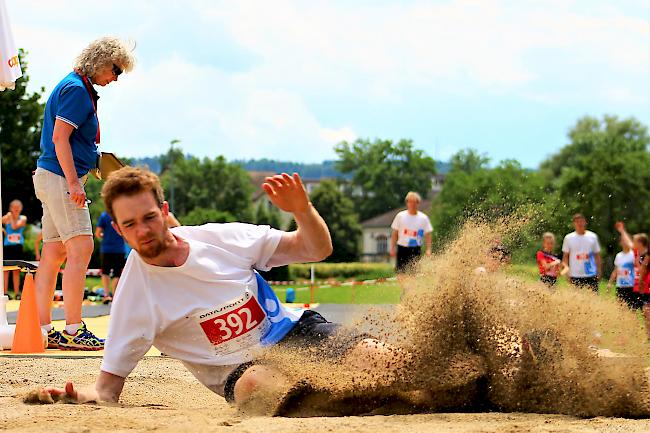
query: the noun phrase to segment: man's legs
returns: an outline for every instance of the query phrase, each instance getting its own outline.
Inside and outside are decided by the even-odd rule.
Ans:
[[[234,403],[240,407],[250,401],[256,395],[264,396],[263,398],[273,402],[278,400],[290,388],[291,384],[283,374],[274,368],[262,365],[253,365],[246,370],[237,381],[234,388]]]
[[[13,286],[16,297],[19,297],[21,292],[20,281],[20,271],[16,270],[12,271],[13,281]]]
[[[42,249],[41,258],[36,274],[35,281],[35,288],[40,321],[40,325],[49,325],[51,322],[51,314],[52,300],[60,267],[64,261],[66,256],[66,250],[62,242],[45,242]]]
[[[110,296],[112,297],[116,295],[116,288],[119,282],[119,277],[116,277],[112,279],[112,282]]]
[[[101,278],[102,286],[104,290],[104,296],[108,296],[110,293],[111,285],[110,276],[106,274],[102,273]]]
[[[379,365],[385,367],[385,374],[381,377],[377,377],[378,384],[387,385],[396,378],[397,369],[405,363],[410,357],[408,353],[391,345],[372,338],[367,338],[362,340],[347,352],[343,360],[344,364],[352,369],[361,371],[370,369]],[[284,375],[275,368],[263,365],[252,365],[242,374],[235,384],[234,389],[234,402],[239,406],[248,403],[254,398],[257,404],[258,397],[273,404],[293,386]]]
[[[81,324],[81,311],[85,284],[86,274],[94,246],[92,236],[88,235],[81,235],[71,238],[65,242],[65,249],[67,256],[66,266],[63,273],[63,281],[62,285],[64,300],[64,312],[66,321],[66,325]]]

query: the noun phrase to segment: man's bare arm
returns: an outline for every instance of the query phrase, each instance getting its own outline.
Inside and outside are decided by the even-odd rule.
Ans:
[[[297,231],[284,233],[273,255],[269,261],[269,266],[279,266],[291,263],[321,261],[332,253],[332,242],[328,227],[325,222],[310,202],[304,187],[298,174],[294,172],[293,176],[283,173],[284,174],[266,178],[263,188],[274,205],[283,210],[293,214],[297,225]]]
[[[397,249],[398,231],[393,229],[391,234],[390,245],[390,253],[391,257],[392,257],[396,256],[397,252],[396,247]]]
[[[615,224],[615,228],[619,233],[621,237],[621,241],[625,244],[627,248],[632,249],[634,248],[633,240],[632,238],[627,231],[623,222],[620,221]]]
[[[595,259],[597,267],[597,277],[599,280],[602,276],[602,260],[600,252],[595,254]]]
[[[76,171],[70,141],[70,137],[75,128],[66,122],[57,119],[55,122],[52,139],[55,147],[55,152],[59,163],[65,176],[69,189],[70,199],[77,204],[78,207],[85,207],[86,196]]]

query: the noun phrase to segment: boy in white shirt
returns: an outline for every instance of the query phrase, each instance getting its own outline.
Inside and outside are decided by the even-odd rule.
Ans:
[[[587,223],[585,217],[581,214],[576,214],[573,218],[575,231],[565,236],[562,249],[564,264],[569,267],[569,275],[571,283],[580,288],[589,288],[597,294],[599,281],[602,274],[602,268],[598,236],[593,232],[586,230]]]
[[[93,389],[78,390],[69,382],[64,389],[46,388],[39,391],[40,401],[63,397],[79,402],[118,400],[127,376],[152,346],[179,360],[209,389],[238,404],[247,401],[256,390],[282,393],[286,384],[276,371],[261,365],[253,365],[254,355],[260,348],[289,340],[310,347],[324,343],[338,328],[314,311],[296,312],[284,308],[272,290],[256,271],[295,262],[314,262],[326,258],[332,251],[331,238],[326,224],[310,202],[299,176],[284,174],[266,178],[263,188],[275,206],[293,214],[298,228],[293,232],[283,232],[269,227],[238,223],[168,228],[166,221],[168,210],[157,176],[147,170],[125,167],[111,174],[101,192],[115,228],[133,248],[122,275],[112,307],[112,314],[101,371]],[[358,335],[344,340],[340,353],[360,360],[361,365],[371,362],[374,353],[381,357],[387,349],[377,341]]]
[[[409,191],[404,199],[408,209],[399,212],[395,217],[391,224],[392,233],[391,235],[390,256],[396,258],[396,273],[406,272],[411,265],[422,255],[422,245],[426,244],[426,255],[431,255],[432,237],[432,226],[427,215],[418,210],[421,200],[420,196],[417,192]]]

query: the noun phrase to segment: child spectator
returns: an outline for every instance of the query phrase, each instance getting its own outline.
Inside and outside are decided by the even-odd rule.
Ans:
[[[3,258],[6,260],[24,260],[23,248],[25,238],[24,233],[27,221],[26,217],[22,215],[23,205],[20,200],[13,200],[9,206],[9,212],[2,217],[3,231],[4,238],[3,243]],[[4,289],[6,294],[8,290],[9,274],[12,274],[13,287],[16,299],[20,299],[20,270],[8,271],[4,273]]]
[[[110,215],[105,211],[100,214],[96,228],[95,235],[101,242],[100,250],[101,268],[101,278],[104,289],[104,303],[111,302],[121,275],[126,263],[125,246],[125,242],[121,235],[114,229]]]
[[[554,254],[555,242],[556,242],[554,234],[549,232],[545,232],[542,237],[542,249],[537,252],[536,258],[539,269],[541,281],[550,287],[553,287],[556,283],[558,275],[560,274],[564,266],[560,257],[558,257]]]

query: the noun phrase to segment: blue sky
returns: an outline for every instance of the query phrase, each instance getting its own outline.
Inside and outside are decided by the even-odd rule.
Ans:
[[[138,62],[134,71],[100,91],[101,149],[128,156],[148,156],[164,152],[172,139],[178,138],[184,151],[200,156],[225,155],[228,159],[265,158],[311,162],[334,158],[333,144],[358,137],[411,138],[419,148],[442,160],[461,149],[471,147],[489,155],[494,161],[513,157],[532,168],[566,143],[566,133],[580,116],[609,114],[633,116],[650,126],[650,8],[647,0],[556,0],[524,1],[490,0],[411,1],[257,1],[121,1],[99,2],[6,0],[17,45],[27,48],[32,90],[43,85],[48,93],[70,69],[74,57],[90,41],[107,33],[135,41]]]

